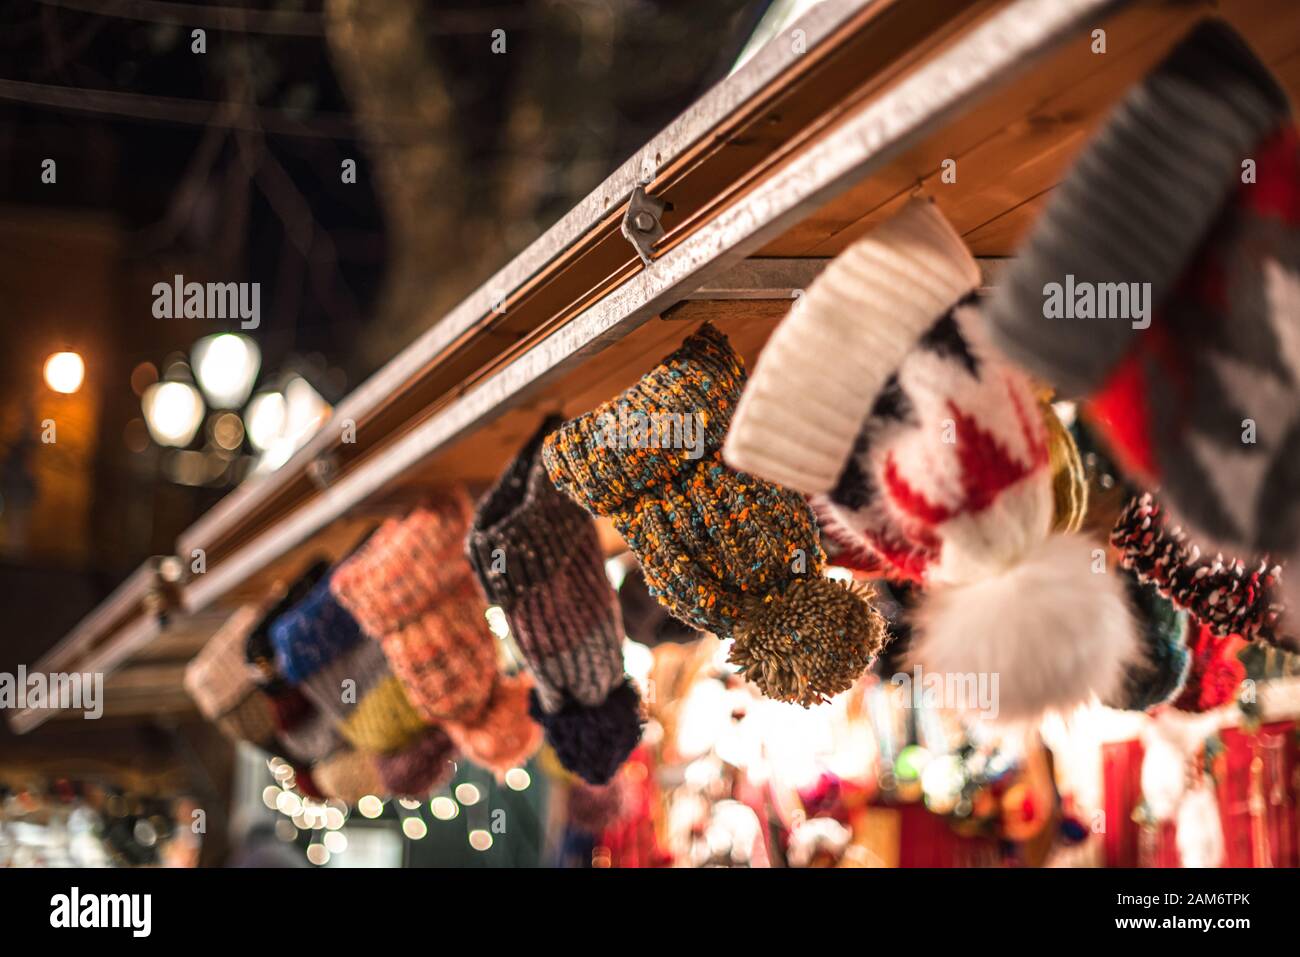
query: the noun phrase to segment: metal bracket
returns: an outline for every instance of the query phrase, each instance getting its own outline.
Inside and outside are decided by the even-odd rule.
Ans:
[[[628,208],[621,223],[621,233],[634,247],[645,266],[649,267],[652,262],[651,254],[654,244],[664,236],[665,230],[661,222],[662,214],[671,208],[671,204],[660,198],[647,195],[643,185],[638,185],[632,194]]]

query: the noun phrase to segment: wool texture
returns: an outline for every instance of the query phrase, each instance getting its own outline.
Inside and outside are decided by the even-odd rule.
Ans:
[[[622,654],[623,630],[616,598],[604,570],[604,558],[591,516],[551,484],[539,455],[544,437],[563,423],[559,416],[546,420],[479,503],[466,544],[467,557],[488,602],[499,606],[506,616],[516,643],[536,683],[536,692],[545,710],[557,710],[564,692],[586,706],[597,706],[624,677]]]
[[[298,715],[290,724],[283,723],[282,712],[277,713],[276,739],[289,757],[295,761],[310,764],[324,759],[346,747],[345,742],[338,732],[335,720],[315,708],[297,689],[285,684],[286,692],[270,701],[282,703],[290,699],[297,701],[291,710]]]
[[[495,769],[507,759],[520,764],[540,740],[540,732],[527,717],[527,690],[516,694],[517,682],[505,682],[498,671],[496,642],[486,625],[482,600],[464,558],[464,543],[471,519],[471,504],[459,489],[416,509],[403,519],[386,522],[365,545],[335,571],[330,584],[338,601],[355,616],[365,633],[378,640],[415,713],[427,724],[440,724],[470,761]]]
[[[1000,675],[1000,715],[1009,720],[1031,720],[1047,709],[1065,710],[1116,691],[1137,645],[1122,589],[1110,576],[1092,574],[1092,545],[1080,537],[1053,533],[1079,525],[1082,472],[1064,429],[1052,430],[1031,381],[990,349],[976,297],[978,271],[972,257],[933,202],[913,199],[899,214],[853,245],[827,267],[776,332],[786,343],[807,340],[821,364],[872,365],[876,392],[853,397],[863,410],[852,442],[838,445],[840,459],[832,482],[804,484],[826,535],[837,545],[837,562],[925,586],[930,593],[915,611],[916,630],[910,651],[916,663],[936,673]],[[766,351],[750,387],[765,398],[761,407],[785,410],[765,432],[761,416],[747,424],[746,448],[767,445],[761,464],[770,479],[799,468],[797,437],[816,434],[823,413],[818,402],[808,402],[779,352],[769,361]],[[912,303],[905,326],[881,318],[897,298]],[[1070,470],[1069,489],[1058,489],[1053,468],[1054,444],[1059,471]],[[800,333],[797,340],[782,334],[787,325]],[[875,367],[887,355],[892,365]]]
[[[453,741],[441,728],[429,727],[405,747],[389,754],[378,756],[375,762],[383,787],[383,793],[403,797],[424,797],[443,786],[450,780],[456,769],[457,750]]]
[[[530,717],[533,684],[527,674],[502,675],[494,682],[491,695],[483,712],[471,722],[447,722],[444,727],[459,748],[470,760],[500,776],[512,768],[521,766],[538,750],[543,738],[543,728]]]
[[[721,332],[707,323],[627,391],[546,436],[542,454],[548,474],[557,487],[594,514],[608,516],[640,562],[652,594],[681,621],[732,640],[731,660],[770,697],[810,706],[844,690],[865,670],[881,641],[883,624],[863,594],[846,584],[822,578],[825,559],[812,512],[797,492],[728,468],[722,459],[722,443],[745,381],[744,365]],[[695,443],[684,442],[688,421],[696,426]],[[675,441],[665,423],[676,424],[682,440]]]
[[[269,700],[260,690],[254,689],[231,710],[215,718],[215,724],[226,737],[234,741],[245,741],[265,750],[270,749],[276,740],[276,724]]]
[[[276,741],[290,757],[300,762],[312,762],[323,759],[343,746],[332,719],[318,710],[299,688],[288,682],[279,671],[269,630],[275,621],[303,601],[329,570],[328,562],[317,561],[286,589],[247,636],[244,648],[244,655],[266,700],[275,725]]]
[[[988,305],[993,340],[1006,355],[1071,396],[1085,399],[1085,413],[1098,425],[1121,467],[1146,485],[1159,485],[1163,503],[1210,548],[1239,553],[1251,563],[1266,554],[1285,561],[1300,550],[1300,290],[1300,144],[1283,91],[1240,37],[1220,21],[1198,26],[1116,109],[1057,190]],[[1046,290],[1068,284],[1106,299],[1105,317],[1053,318],[1043,304]],[[1146,316],[1134,316],[1120,295],[1149,291]]]
[[[395,676],[388,674],[382,681],[365,693],[338,724],[340,734],[357,749],[376,754],[383,754],[399,750],[423,733],[428,727],[411,705],[401,683]]]
[[[257,683],[258,673],[245,659],[244,651],[249,635],[262,617],[261,607],[256,604],[248,604],[237,610],[213,635],[186,668],[184,686],[205,718],[214,722],[229,739],[247,741],[259,747],[269,748],[275,740],[276,724],[271,702]]]
[[[928,200],[914,200],[848,249],[811,285],[764,345],[753,378],[745,388],[727,436],[724,452],[727,464],[810,495],[829,492],[837,483],[866,418],[890,384],[900,363],[937,319],[979,284],[980,272],[958,235]]]
[[[316,710],[334,722],[341,736],[355,749],[373,753],[397,751],[425,729],[425,724],[411,707],[399,682],[394,678],[381,647],[365,639],[355,619],[333,596],[329,575],[317,582],[307,595],[270,625],[269,633],[278,671],[289,683],[298,686]]]
[[[1283,569],[1263,558],[1249,567],[1239,559],[1204,555],[1182,527],[1172,524],[1150,492],[1131,498],[1117,520],[1111,534],[1111,544],[1119,551],[1121,565],[1155,588],[1178,608],[1187,611],[1220,638],[1234,633],[1249,641],[1257,639],[1294,651],[1300,651],[1300,644],[1295,636],[1284,634],[1280,627],[1283,610],[1279,592]]]
[[[318,671],[345,655],[361,642],[362,636],[359,626],[350,614],[338,604],[331,591],[329,577],[325,575],[312,589],[305,598],[274,620],[270,625],[269,634],[279,673],[292,684],[301,684]]]
[[[311,775],[317,787],[326,797],[343,801],[351,806],[367,795],[383,796],[385,790],[373,755],[358,751],[345,749],[315,764],[311,770]]]
[[[563,767],[590,783],[598,785],[607,783],[638,744],[642,735],[643,721],[639,696],[630,681],[624,681],[611,692],[601,704],[593,708],[568,699],[556,710],[545,712],[535,698],[531,703],[531,715],[545,730],[546,738]]]
[[[601,714],[606,721],[612,712],[604,706],[613,691],[626,684],[622,656],[623,630],[616,597],[606,575],[598,536],[590,515],[552,485],[540,457],[542,441],[562,420],[556,417],[547,420],[479,503],[466,545],[467,556],[487,600],[499,606],[507,617],[516,645],[535,681],[534,693],[542,713],[554,714],[570,700],[580,713]],[[593,732],[592,738],[620,749],[599,763],[621,764],[639,739],[641,722],[638,708],[616,711],[626,725],[625,733],[612,735]]]
[[[214,720],[233,710],[257,688],[255,673],[244,659],[244,650],[248,637],[261,618],[261,608],[255,604],[247,604],[235,611],[212,636],[186,668],[183,684],[205,719]]]
[[[314,706],[337,722],[343,722],[355,711],[369,693],[393,675],[380,646],[368,639],[314,672],[298,686]]]
[[[303,572],[301,576],[289,585],[249,634],[245,646],[245,658],[254,668],[259,676],[259,684],[268,684],[277,679],[283,681],[276,659],[275,647],[271,639],[270,630],[273,624],[307,597],[315,586],[329,573],[329,563],[319,559]]]

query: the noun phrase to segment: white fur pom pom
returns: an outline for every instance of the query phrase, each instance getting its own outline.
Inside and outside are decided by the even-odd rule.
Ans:
[[[924,671],[958,680],[958,676],[982,676],[996,690],[994,712],[985,711],[981,717],[1006,722],[1032,721],[1049,712],[1064,712],[1112,694],[1121,684],[1127,664],[1139,655],[1136,634],[1121,579],[1113,569],[1094,572],[1094,542],[1078,536],[1053,535],[1030,549],[1018,563],[1001,572],[970,583],[935,586],[918,611],[918,640],[911,657]]]

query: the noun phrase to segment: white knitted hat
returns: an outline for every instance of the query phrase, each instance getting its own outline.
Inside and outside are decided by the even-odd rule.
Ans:
[[[838,256],[815,281],[768,340],[735,412],[722,454],[730,466],[807,494],[825,493],[834,486],[850,454],[860,428],[881,389],[915,343],[936,320],[979,284],[979,269],[959,236],[930,200],[913,199],[901,211]]]

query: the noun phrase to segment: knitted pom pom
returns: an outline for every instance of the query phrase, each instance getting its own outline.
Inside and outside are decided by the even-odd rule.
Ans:
[[[447,782],[455,770],[456,747],[450,737],[440,728],[434,727],[429,729],[416,740],[402,750],[376,758],[376,765],[386,793],[406,797],[423,797]]]
[[[501,676],[496,682],[484,712],[471,724],[448,722],[444,727],[469,760],[494,772],[501,773],[525,763],[541,744],[541,729],[529,718],[529,699],[532,683],[526,675]]]
[[[1127,666],[1137,659],[1136,637],[1120,578],[1111,572],[1092,573],[1092,542],[1079,537],[1054,535],[1028,551],[1020,562],[1000,573],[965,584],[937,587],[924,598],[918,611],[913,661],[935,674],[985,676],[997,681],[992,712],[983,716],[1010,722],[1033,720],[1048,712],[1066,710],[1101,697],[1105,701],[1118,693]]]
[[[884,645],[885,629],[884,620],[871,604],[872,590],[860,585],[818,577],[794,578],[783,593],[771,593],[765,600],[752,602],[734,633],[735,639],[728,658],[770,698],[798,703],[806,707],[828,701],[830,697],[850,688]]]
[[[625,679],[596,707],[587,707],[566,696],[561,709],[549,714],[544,712],[535,693],[530,700],[530,713],[545,729],[546,738],[564,767],[591,784],[600,785],[607,783],[640,741],[643,725],[639,695],[631,682]]]
[[[378,795],[382,793],[383,786],[372,756],[356,751],[346,750],[337,753],[315,765],[311,773],[316,784],[325,796],[353,804],[366,795]]]

